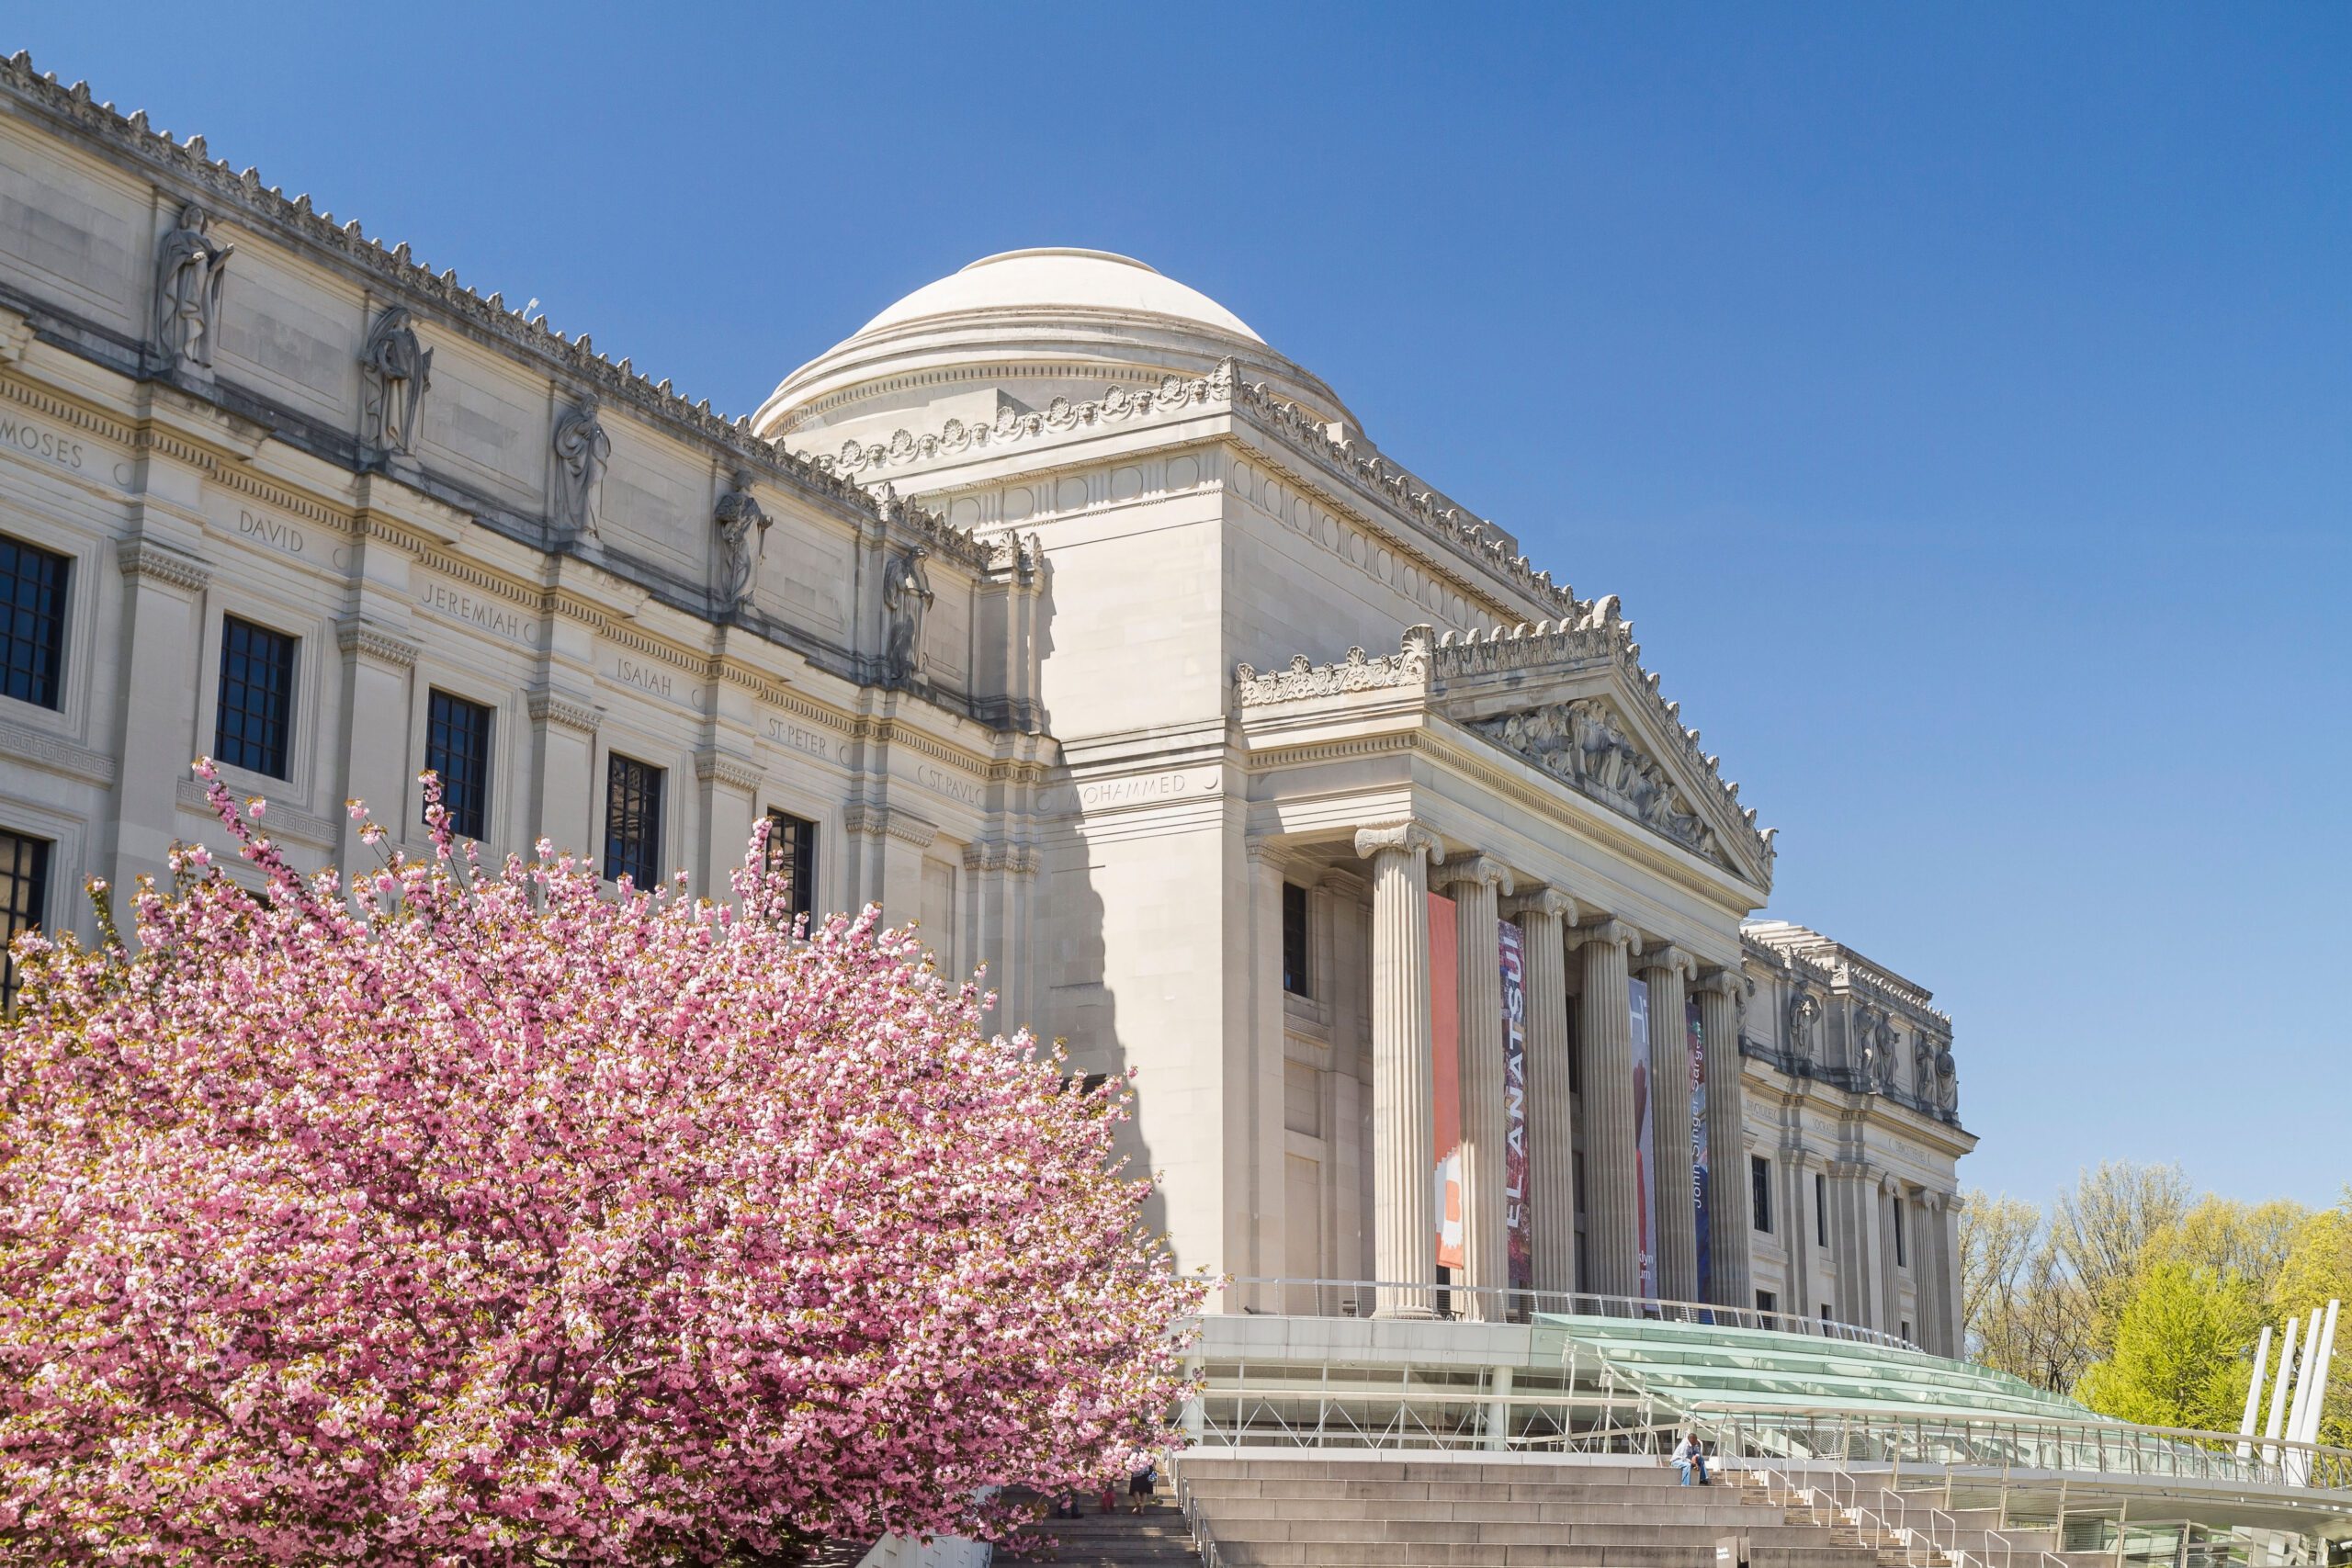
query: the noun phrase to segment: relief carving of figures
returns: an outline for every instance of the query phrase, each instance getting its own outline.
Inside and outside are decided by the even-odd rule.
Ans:
[[[733,610],[749,597],[757,556],[763,555],[766,534],[773,522],[752,493],[752,476],[748,469],[738,468],[731,477],[731,490],[718,502],[713,518],[719,536],[720,559],[719,597],[724,607]]]
[[[1880,1081],[1880,1049],[1878,1030],[1881,1020],[1879,1009],[1863,1002],[1855,1007],[1849,1021],[1849,1066],[1857,1075],[1865,1089]]]
[[[1641,751],[1605,703],[1594,697],[1475,723],[1473,728],[1588,795],[1632,817],[1655,830],[1710,858],[1721,858],[1713,833],[1677,792],[1666,766]]]
[[[558,526],[574,534],[601,537],[598,530],[601,486],[611,456],[611,442],[600,422],[598,399],[593,392],[584,396],[578,407],[565,413],[556,423],[552,444],[556,463],[553,486],[554,519]]]
[[[428,389],[433,351],[422,347],[407,308],[396,306],[385,310],[373,326],[363,352],[363,444],[379,454],[412,454],[422,397]]]
[[[1790,998],[1786,1011],[1786,1043],[1789,1055],[1801,1061],[1810,1063],[1814,1057],[1814,1028],[1821,1010],[1821,1003],[1808,991],[1800,987]]]
[[[888,620],[888,679],[899,683],[919,681],[922,677],[924,619],[936,596],[930,586],[924,563],[929,552],[925,546],[911,546],[893,563],[884,583],[884,603]]]
[[[1895,1087],[1897,1033],[1889,1015],[1881,1012],[1871,1036],[1871,1061],[1873,1083],[1881,1091],[1892,1092]]]
[[[209,217],[197,203],[188,203],[180,209],[175,228],[165,234],[160,248],[156,284],[155,340],[166,367],[211,367],[226,265],[235,246],[220,244],[209,234]]]

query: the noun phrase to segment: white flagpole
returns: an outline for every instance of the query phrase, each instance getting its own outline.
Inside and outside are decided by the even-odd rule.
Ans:
[[[2315,1307],[2304,1330],[2302,1348],[2284,1431],[2288,1442],[2298,1442],[2310,1390],[2312,1365],[2317,1349],[2323,1308]],[[2283,1462],[2282,1476],[2291,1481],[2293,1466],[2290,1456]]]
[[[2317,1443],[2327,1388],[2341,1300],[2331,1300],[2327,1304],[2325,1319],[2311,1374],[2312,1392],[2306,1408],[2300,1439],[2306,1443]]]

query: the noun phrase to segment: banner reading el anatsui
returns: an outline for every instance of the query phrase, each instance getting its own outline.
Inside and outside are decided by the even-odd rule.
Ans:
[[[1505,920],[1498,927],[1505,1046],[1504,1078],[1506,1142],[1504,1184],[1510,1285],[1517,1291],[1532,1288],[1532,1227],[1529,1203],[1530,1159],[1528,1138],[1524,965],[1521,933],[1517,926]]]
[[[1654,1139],[1651,1088],[1653,1066],[1649,987],[1637,976],[1629,981],[1636,1162],[1634,1176],[1637,1222],[1638,1295],[1648,1300],[1657,1296],[1657,1194],[1654,1190]]]

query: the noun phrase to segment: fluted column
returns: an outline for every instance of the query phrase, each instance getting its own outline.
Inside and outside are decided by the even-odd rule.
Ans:
[[[1509,1316],[1503,1292],[1510,1283],[1505,1192],[1506,1167],[1505,1048],[1498,937],[1498,893],[1511,889],[1510,872],[1490,855],[1475,854],[1449,863],[1435,882],[1452,897],[1455,908],[1464,1246],[1464,1318],[1501,1322]]]
[[[1690,1059],[1686,1013],[1686,988],[1696,966],[1687,952],[1669,943],[1652,945],[1634,964],[1648,986],[1654,1195],[1657,1250],[1657,1294],[1666,1300],[1690,1302],[1698,1295]]]
[[[1586,1164],[1589,1280],[1579,1281],[1581,1291],[1606,1295],[1640,1295],[1636,1134],[1631,1045],[1628,949],[1639,940],[1635,930],[1623,922],[1605,918],[1576,929],[1571,938],[1581,945],[1582,982],[1578,1017],[1583,1055],[1587,1141]]]
[[[1374,863],[1372,1012],[1374,1126],[1374,1259],[1377,1277],[1392,1283],[1376,1292],[1375,1317],[1424,1318],[1435,1316],[1434,1097],[1427,888],[1428,863],[1443,855],[1436,838],[1417,823],[1359,830],[1356,852]]]
[[[1734,969],[1716,969],[1697,982],[1706,1089],[1706,1135],[1710,1173],[1708,1251],[1711,1301],[1744,1311],[1755,1304],[1751,1257],[1753,1217],[1745,1134],[1743,1077],[1738,1043],[1738,1005],[1745,987],[1744,976]],[[1791,1258],[1790,1288],[1802,1297],[1802,1271],[1796,1267],[1812,1241],[1799,1190],[1799,1202],[1789,1206],[1782,1238]],[[1799,1300],[1795,1310],[1808,1311]]]
[[[1508,900],[1504,908],[1521,923],[1525,966],[1526,1066],[1528,1082],[1529,1194],[1532,1282],[1536,1292],[1564,1297],[1577,1288],[1572,1083],[1570,1072],[1564,925],[1576,919],[1575,900],[1552,889],[1536,889]],[[1570,1303],[1538,1296],[1537,1310],[1566,1311]]]

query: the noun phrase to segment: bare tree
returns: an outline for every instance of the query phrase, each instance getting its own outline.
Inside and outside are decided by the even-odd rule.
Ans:
[[[2090,1361],[2087,1298],[2069,1269],[2040,1211],[2025,1201],[1973,1191],[1963,1196],[1959,1219],[1963,1317],[1969,1348],[1983,1363],[2053,1391],[2068,1391]]]
[[[2188,1181],[2179,1167],[2107,1161],[2081,1174],[2073,1191],[2061,1195],[2050,1230],[2058,1255],[2089,1303],[2088,1338],[2092,1359],[2105,1355],[2111,1346],[2114,1329],[2149,1244],[2161,1232],[2177,1224],[2191,1205]]]

